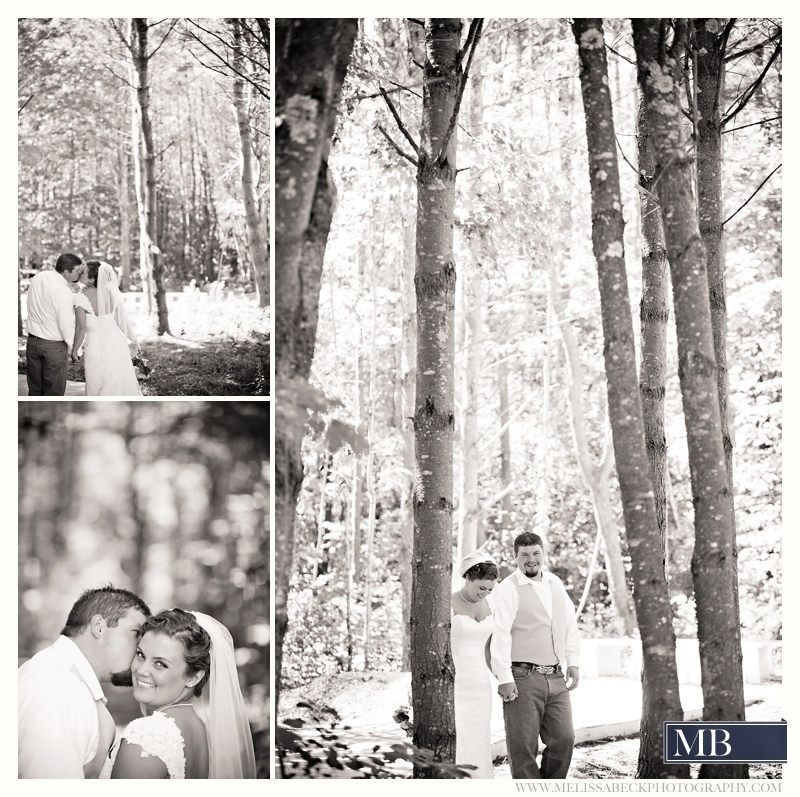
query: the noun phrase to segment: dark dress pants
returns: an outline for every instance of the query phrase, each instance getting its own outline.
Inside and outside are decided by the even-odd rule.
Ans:
[[[574,745],[574,733],[570,697],[563,674],[557,673],[546,675],[522,667],[512,666],[512,671],[518,691],[518,698],[503,704],[505,731],[512,778],[517,779],[565,779],[568,773]],[[538,750],[538,740],[540,736],[545,746],[540,767],[536,761]]]
[[[26,349],[28,396],[64,396],[66,388],[68,357],[68,345],[63,341],[50,341],[29,334]]]

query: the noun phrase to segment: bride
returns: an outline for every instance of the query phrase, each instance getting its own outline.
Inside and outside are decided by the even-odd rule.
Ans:
[[[141,392],[131,360],[139,348],[135,335],[127,318],[115,271],[108,263],[89,260],[79,281],[85,286],[85,292],[76,294],[73,299],[76,316],[76,326],[72,352],[72,362],[79,362],[78,350],[85,338],[85,364],[86,396],[140,396]]]
[[[496,585],[499,573],[495,560],[484,552],[476,551],[461,560],[458,572],[465,580],[464,585],[451,595],[451,647],[455,669],[454,691],[456,736],[456,763],[477,766],[470,774],[473,779],[493,779],[490,730],[492,703],[492,691],[486,653],[488,642],[494,627],[494,619],[486,600]]]
[[[207,615],[175,608],[152,616],[143,624],[138,647],[131,666],[135,697],[140,703],[144,716],[129,723],[106,760],[100,778],[129,779],[255,779],[255,763],[252,739],[236,670],[232,637],[224,625]]]

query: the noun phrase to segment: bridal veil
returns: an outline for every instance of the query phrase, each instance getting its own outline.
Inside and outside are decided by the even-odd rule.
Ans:
[[[211,670],[209,682],[202,695],[193,699],[196,712],[206,727],[209,744],[209,779],[252,779],[256,777],[255,757],[245,704],[239,685],[232,636],[225,626],[210,616],[199,612],[192,612],[200,625],[211,637]]]

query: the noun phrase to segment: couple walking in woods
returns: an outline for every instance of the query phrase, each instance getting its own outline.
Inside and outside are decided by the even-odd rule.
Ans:
[[[574,607],[560,579],[544,569],[544,542],[536,533],[524,532],[514,539],[514,556],[518,568],[498,585],[499,570],[494,558],[479,550],[463,558],[458,570],[465,583],[452,596],[451,645],[455,671],[456,764],[475,766],[472,778],[493,778],[490,731],[492,700],[489,667],[499,682],[498,691],[502,699],[506,739],[512,777],[524,779],[566,778],[575,741],[569,692],[579,683],[578,661],[580,644]],[[546,746],[538,763],[539,737]]]
[[[59,639],[22,665],[18,672],[18,773],[20,778],[121,779],[255,779],[255,758],[245,703],[241,694],[231,634],[220,622],[205,614],[176,608],[153,615],[139,595],[110,586],[86,591],[73,605]],[[140,705],[142,716],[129,723],[119,736],[100,683],[133,687],[133,695]]]
[[[27,327],[26,370],[29,396],[63,396],[66,390],[68,361],[79,362],[82,345],[85,357],[86,396],[141,396],[131,358],[139,351],[139,345],[126,314],[115,270],[107,263],[92,260],[85,263],[74,253],[59,254],[54,271],[44,270],[32,277],[27,296]],[[72,286],[79,286],[83,290],[73,294]]]

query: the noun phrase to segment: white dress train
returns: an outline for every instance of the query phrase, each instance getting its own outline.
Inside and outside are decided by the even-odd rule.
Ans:
[[[479,622],[466,615],[454,614],[451,619],[451,647],[455,669],[454,699],[455,703],[456,749],[456,764],[472,764],[478,768],[470,772],[473,779],[490,779],[494,777],[491,750],[492,685],[485,657],[485,645],[494,628],[494,619],[491,614]]]
[[[84,347],[84,364],[86,391],[86,396],[142,396],[132,363],[127,338],[117,324],[113,313],[97,316],[85,294],[79,293],[74,296],[73,302],[75,307],[80,307],[86,311],[86,331]]]

